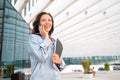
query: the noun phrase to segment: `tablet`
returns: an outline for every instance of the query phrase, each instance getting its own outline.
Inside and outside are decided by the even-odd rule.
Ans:
[[[57,38],[56,45],[56,51],[55,51],[59,56],[60,58],[63,50],[63,46],[60,40],[58,39]]]

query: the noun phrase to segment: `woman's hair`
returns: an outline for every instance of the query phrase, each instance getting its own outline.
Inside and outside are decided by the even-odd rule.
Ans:
[[[54,23],[53,18],[51,14],[46,12],[42,12],[40,13],[36,16],[35,22],[34,20],[33,25],[33,34],[38,33],[39,33],[38,27],[39,21],[40,23],[41,16],[45,15],[46,14],[50,16],[52,20],[52,27],[50,31],[49,30],[49,35],[51,35],[53,33],[54,29]]]

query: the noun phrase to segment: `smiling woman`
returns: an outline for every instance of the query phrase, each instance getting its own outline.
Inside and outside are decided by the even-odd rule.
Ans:
[[[51,37],[52,32],[53,34],[54,28],[54,23],[53,18],[50,13],[44,12],[42,12],[38,14],[34,22],[33,23],[33,34],[30,35],[29,40],[29,45],[28,49],[30,56],[31,64],[32,74],[30,78],[30,80],[61,80],[60,73],[60,71],[64,69],[65,65],[65,64],[62,58],[58,56],[59,55],[55,53],[56,44],[56,40],[55,39]],[[56,64],[60,65],[59,66],[59,67],[55,65]]]

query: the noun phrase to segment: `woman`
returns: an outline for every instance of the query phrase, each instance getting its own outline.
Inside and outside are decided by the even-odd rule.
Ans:
[[[31,80],[61,80],[60,71],[60,70],[64,69],[65,65],[64,61],[54,52],[56,45],[55,47],[56,41],[55,39],[51,37],[52,32],[53,34],[54,28],[54,23],[53,18],[50,13],[44,12],[42,12],[38,14],[34,22],[33,23],[33,34],[30,35],[29,40],[29,46],[28,50],[30,55],[31,65],[32,73],[30,79]],[[55,64],[58,64],[59,66],[59,68],[57,68]]]
[[[93,66],[92,71],[93,76],[94,78],[96,73]]]

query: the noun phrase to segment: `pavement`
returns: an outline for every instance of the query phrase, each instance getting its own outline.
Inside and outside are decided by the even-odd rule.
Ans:
[[[91,77],[93,76],[89,74],[90,75],[86,75],[81,72],[77,72],[65,73],[61,73],[62,79],[63,80],[120,80],[120,70],[118,71],[98,71],[96,72],[96,76],[95,77]],[[6,78],[4,79],[0,79],[1,80],[12,80],[10,78]],[[27,78],[24,80],[29,80]]]
[[[96,75],[95,77],[92,77],[92,75],[86,75],[81,72],[65,73],[62,73],[62,80],[120,80],[120,71],[98,71],[97,70]]]

